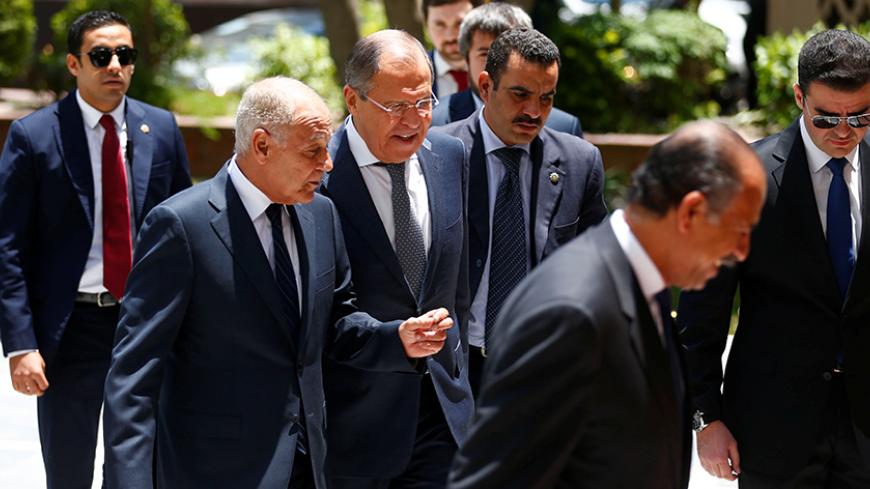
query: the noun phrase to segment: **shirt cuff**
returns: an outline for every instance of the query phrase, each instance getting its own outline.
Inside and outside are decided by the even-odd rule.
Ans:
[[[36,349],[28,349],[26,350],[20,350],[9,352],[6,356],[8,357],[6,358],[11,358],[23,355],[29,353],[39,351]]]

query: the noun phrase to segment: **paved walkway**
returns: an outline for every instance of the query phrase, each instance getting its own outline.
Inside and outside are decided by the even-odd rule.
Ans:
[[[41,458],[36,417],[36,403],[35,398],[23,396],[12,390],[8,368],[8,360],[0,357],[0,489],[45,489],[45,478]],[[717,479],[705,473],[695,457],[692,468],[692,476],[689,489],[737,489],[737,483]],[[101,438],[97,450],[95,466],[100,467],[103,459]],[[101,479],[97,476],[92,489],[100,489]]]

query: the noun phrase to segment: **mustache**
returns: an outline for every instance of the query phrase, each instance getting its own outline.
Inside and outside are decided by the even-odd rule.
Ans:
[[[533,124],[539,127],[543,124],[541,118],[533,118],[525,115],[521,115],[513,119],[513,123],[522,123]]]

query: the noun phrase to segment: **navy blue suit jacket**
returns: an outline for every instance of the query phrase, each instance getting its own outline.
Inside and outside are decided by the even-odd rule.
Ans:
[[[92,241],[94,229],[94,183],[83,119],[74,92],[60,101],[12,123],[0,160],[0,282],[4,286],[0,301],[0,330],[4,352],[39,349],[49,363],[56,348],[71,312]],[[126,118],[128,140],[127,155],[132,167],[133,218],[134,235],[147,212],[158,203],[190,184],[187,155],[174,117],[166,111],[127,97]]]
[[[468,89],[451,95],[441,100],[432,115],[432,126],[441,126],[467,118],[477,110],[472,90]],[[582,138],[583,134],[580,121],[577,117],[557,108],[553,108],[544,125],[556,131],[574,135]]]
[[[560,246],[605,218],[607,211],[603,198],[604,173],[600,150],[583,139],[557,132],[545,127],[533,141],[531,147],[533,185],[531,195],[528,229],[530,240],[530,263],[533,267]],[[469,200],[468,204],[470,284],[472,298],[477,292],[489,251],[490,227],[488,178],[483,143],[477,111],[467,119],[430,130],[430,134],[444,133],[458,138],[464,142],[469,161]]]
[[[334,168],[320,191],[333,199],[340,215],[361,309],[380,319],[415,316],[438,307],[448,308],[456,324],[449,330],[443,349],[425,362],[447,422],[458,445],[462,443],[473,411],[473,402],[467,375],[467,345],[466,314],[469,306],[465,202],[466,162],[461,141],[442,135],[435,135],[427,140],[417,153],[427,183],[432,237],[423,287],[419,301],[412,293],[348,144],[344,130],[335,134]],[[328,361],[325,370],[329,433],[329,472],[334,476],[390,478],[400,474],[408,465],[414,444],[418,419],[421,381],[420,376],[367,372]]]
[[[403,350],[397,331],[400,321],[383,324],[354,309],[350,271],[337,215],[331,201],[319,195],[309,204],[293,206],[297,216],[293,224],[300,255],[302,285],[301,328],[286,324],[274,275],[252,223],[224,167],[216,177],[166,201],[149,214],[142,229],[122,311],[106,387],[105,414],[106,479],[110,489],[153,488],[152,469],[156,438],[156,488],[288,488],[300,425],[304,425],[317,489],[324,489],[325,413],[321,361],[325,347],[336,358],[366,368],[414,371]]]

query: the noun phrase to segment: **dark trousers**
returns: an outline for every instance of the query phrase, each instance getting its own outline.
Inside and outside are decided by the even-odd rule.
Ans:
[[[331,477],[328,484],[330,489],[442,489],[446,488],[447,476],[457,447],[446,421],[429,375],[422,378],[420,406],[416,436],[410,463],[402,474],[391,479],[357,478]]]
[[[474,398],[478,399],[480,391],[483,369],[485,360],[481,348],[470,345],[469,348],[469,363],[468,367],[469,375],[469,380]]]
[[[37,399],[39,432],[48,489],[90,489],[92,485],[99,417],[103,396],[105,379],[110,364],[113,342],[119,311],[119,306],[100,308],[95,305],[76,304],[55,354],[46,360],[46,374],[49,386],[44,395]]]
[[[739,478],[739,489],[870,489],[870,467],[863,461],[857,445],[842,374],[835,374],[832,380],[833,384],[832,393],[825,411],[822,430],[808,462],[795,474],[786,478],[775,478],[765,475],[743,471]]]

